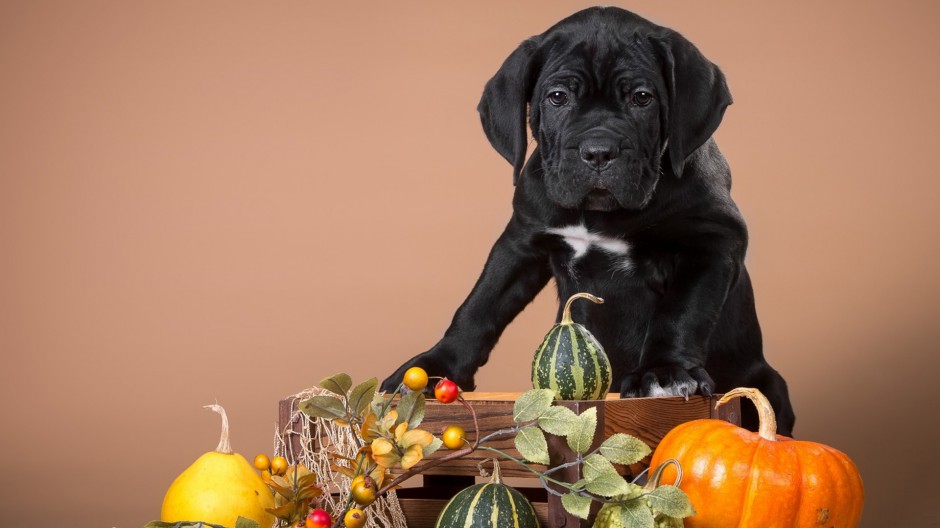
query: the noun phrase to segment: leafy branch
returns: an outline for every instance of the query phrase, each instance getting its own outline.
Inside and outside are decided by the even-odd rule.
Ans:
[[[681,519],[694,514],[694,510],[687,496],[675,485],[661,486],[662,470],[671,463],[677,467],[681,480],[681,468],[676,460],[670,460],[654,470],[645,486],[641,487],[636,483],[639,478],[629,481],[622,477],[614,465],[633,465],[651,453],[650,448],[637,438],[621,433],[612,435],[591,451],[597,428],[596,408],[592,407],[578,414],[565,407],[552,405],[554,392],[547,389],[535,389],[525,393],[515,402],[513,419],[518,425],[505,431],[516,432],[515,445],[524,461],[486,445],[479,448],[497,453],[520,464],[538,477],[548,492],[561,498],[562,505],[571,514],[582,519],[588,518],[592,501],[604,504],[595,526],[603,525],[617,516],[624,527],[652,527],[656,524],[681,526]],[[529,466],[525,461],[548,465],[549,457],[545,433],[564,437],[577,459],[541,472]],[[580,465],[582,479],[574,483],[563,482],[548,476],[557,471]],[[548,483],[564,489],[567,493],[552,488]]]
[[[442,440],[419,428],[424,417],[425,397],[421,391],[406,391],[393,407],[394,396],[404,389],[402,384],[392,395],[376,394],[377,381],[373,379],[354,387],[348,375],[338,374],[322,381],[320,385],[338,396],[318,395],[301,403],[299,409],[310,416],[332,420],[338,424],[354,427],[360,449],[355,460],[338,458],[344,462],[333,467],[351,478],[366,474],[377,483],[376,496],[383,494],[416,475],[479,450],[489,451],[514,462],[534,475],[548,492],[561,498],[562,505],[571,515],[587,520],[593,501],[603,504],[594,525],[598,528],[619,524],[625,528],[682,527],[682,519],[696,513],[687,495],[678,488],[682,470],[677,461],[671,459],[652,471],[644,487],[637,483],[642,475],[630,482],[621,476],[616,466],[627,466],[638,462],[651,453],[650,447],[638,439],[622,433],[614,434],[592,449],[597,432],[597,409],[593,407],[577,414],[566,407],[553,405],[555,393],[548,389],[533,389],[522,394],[514,403],[513,418],[515,425],[481,436],[475,410],[459,395],[457,399],[471,415],[475,432],[474,441],[441,457],[421,462],[441,447]],[[563,437],[576,459],[540,472],[533,464],[550,465],[547,434]],[[520,458],[486,444],[493,438],[514,435],[514,446]],[[579,466],[582,479],[573,483],[553,478],[554,473],[575,466]],[[679,477],[673,485],[662,485],[661,480],[663,468],[675,464]],[[400,467],[404,472],[392,479],[389,470]],[[349,510],[353,503],[351,496],[344,509]],[[333,527],[340,528],[340,515]]]

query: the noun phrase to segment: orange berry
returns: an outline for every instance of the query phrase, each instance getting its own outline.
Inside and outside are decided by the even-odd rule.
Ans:
[[[428,374],[422,367],[411,367],[404,373],[403,382],[405,386],[414,391],[421,391],[428,385]]]
[[[365,525],[367,518],[367,514],[362,510],[357,508],[353,508],[348,511],[344,517],[344,521],[346,528],[361,528]]]
[[[464,447],[466,440],[466,434],[464,429],[458,426],[453,425],[447,427],[442,434],[441,438],[445,447],[449,449],[454,450]]]
[[[377,489],[375,481],[371,477],[360,475],[351,484],[350,489],[350,493],[353,499],[358,504],[364,506],[373,503],[377,496]]]
[[[270,469],[271,463],[267,455],[263,454],[258,454],[253,461],[253,465],[257,470],[262,471]]]
[[[272,474],[277,475],[282,475],[286,472],[288,465],[287,461],[284,457],[278,456],[271,460],[271,470]]]

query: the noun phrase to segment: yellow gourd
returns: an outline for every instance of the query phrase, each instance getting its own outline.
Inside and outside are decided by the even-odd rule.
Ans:
[[[166,522],[197,521],[234,527],[239,516],[254,520],[263,528],[271,528],[275,519],[265,508],[274,508],[273,492],[269,489],[248,461],[241,455],[232,451],[229,439],[228,421],[224,409],[218,405],[210,405],[205,407],[220,414],[222,419],[222,431],[219,444],[215,451],[205,453],[176,478],[166,493],[161,510],[161,520]]]

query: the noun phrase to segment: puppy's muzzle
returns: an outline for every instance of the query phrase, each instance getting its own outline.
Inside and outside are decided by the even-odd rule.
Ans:
[[[582,161],[586,164],[594,171],[600,172],[607,168],[620,154],[620,149],[618,143],[612,139],[600,138],[590,138],[583,140],[579,146],[579,154]]]

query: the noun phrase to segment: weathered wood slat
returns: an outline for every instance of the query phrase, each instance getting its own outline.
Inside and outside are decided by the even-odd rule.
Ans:
[[[438,436],[447,426],[456,425],[464,428],[468,435],[468,441],[474,441],[473,421],[467,410],[460,404],[443,404],[429,399],[425,409],[425,418],[421,427]],[[494,432],[513,427],[512,415],[514,400],[473,400],[472,405],[476,414],[481,436],[486,436]],[[478,465],[483,461],[494,457],[493,453],[485,451],[476,451],[467,456],[428,470],[427,475],[479,475]],[[514,434],[506,434],[494,438],[486,445],[504,451],[514,457],[520,456],[514,447]],[[511,462],[506,462],[501,465],[502,474],[507,477],[532,477],[532,473]],[[442,449],[429,458],[435,459],[446,455],[448,450]],[[535,469],[544,470],[545,466],[537,465]]]

